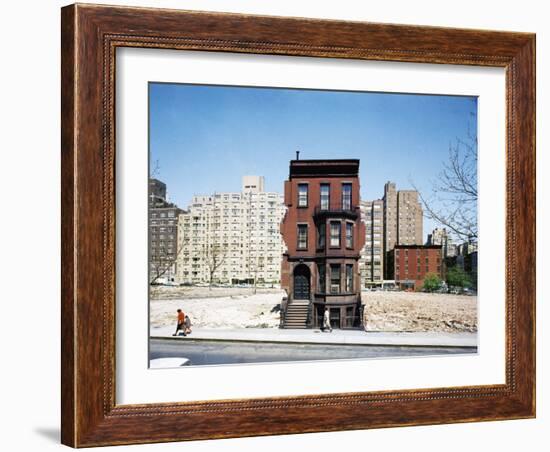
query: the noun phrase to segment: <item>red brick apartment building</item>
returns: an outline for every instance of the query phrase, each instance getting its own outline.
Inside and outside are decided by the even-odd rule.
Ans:
[[[442,256],[442,245],[395,245],[394,249],[389,252],[387,258],[388,259],[389,279],[394,279],[397,285],[402,289],[408,289],[421,290],[423,286],[425,276],[430,273],[435,274],[443,279],[445,271]]]
[[[289,180],[285,181],[284,194],[287,211],[281,225],[281,232],[288,251],[283,254],[281,282],[287,293],[287,303],[283,305],[282,326],[286,328],[313,328],[321,326],[325,307],[329,307],[332,328],[359,328],[362,321],[361,292],[359,263],[360,253],[365,241],[365,229],[360,213],[359,160],[290,160]]]

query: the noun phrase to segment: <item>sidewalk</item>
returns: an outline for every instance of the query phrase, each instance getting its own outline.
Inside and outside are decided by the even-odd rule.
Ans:
[[[226,329],[193,329],[192,334],[186,337],[180,336],[172,337],[175,327],[150,328],[150,337],[154,339],[195,340],[230,341],[269,342],[351,345],[404,346],[477,347],[477,333],[411,332],[367,332],[360,330],[335,330],[331,333],[324,333],[317,329],[298,329],[258,328]]]

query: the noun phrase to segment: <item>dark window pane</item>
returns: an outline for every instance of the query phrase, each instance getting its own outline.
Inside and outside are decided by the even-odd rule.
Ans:
[[[298,225],[298,249],[307,249],[307,239],[308,241],[307,232],[307,225]]]
[[[323,249],[325,248],[326,232],[326,225],[325,223],[321,223],[318,227],[318,248]]]
[[[318,264],[319,282],[319,290],[322,294],[326,292],[326,268],[325,264]]]
[[[346,247],[349,248],[353,248],[353,224],[351,223],[346,223]]]
[[[346,292],[352,292],[353,290],[353,265],[351,264],[347,264],[346,267]]]
[[[331,265],[331,293],[340,293],[340,265],[338,264],[335,264]]]

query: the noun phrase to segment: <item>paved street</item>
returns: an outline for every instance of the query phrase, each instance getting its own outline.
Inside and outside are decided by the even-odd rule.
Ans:
[[[274,343],[266,342],[262,343],[254,342],[192,340],[150,339],[150,359],[167,358],[185,358],[190,359],[188,365],[204,365],[273,362],[313,360],[402,357],[437,355],[448,354],[469,354],[477,352],[477,347],[441,347],[405,346],[344,345]]]
[[[194,328],[191,336],[187,338],[179,337],[173,338],[174,326],[155,328],[150,328],[150,337],[156,339],[191,340],[257,341],[261,342],[326,344],[345,345],[406,346],[470,347],[477,347],[477,333],[415,332],[367,332],[358,329],[352,330],[334,329],[332,333],[324,333],[317,329],[295,329],[261,328],[210,329]]]

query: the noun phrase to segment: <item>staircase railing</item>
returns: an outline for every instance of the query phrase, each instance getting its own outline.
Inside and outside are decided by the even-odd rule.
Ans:
[[[284,328],[284,325],[286,313],[288,305],[288,298],[289,297],[285,296],[282,299],[281,303],[280,316],[280,321],[279,328]]]

